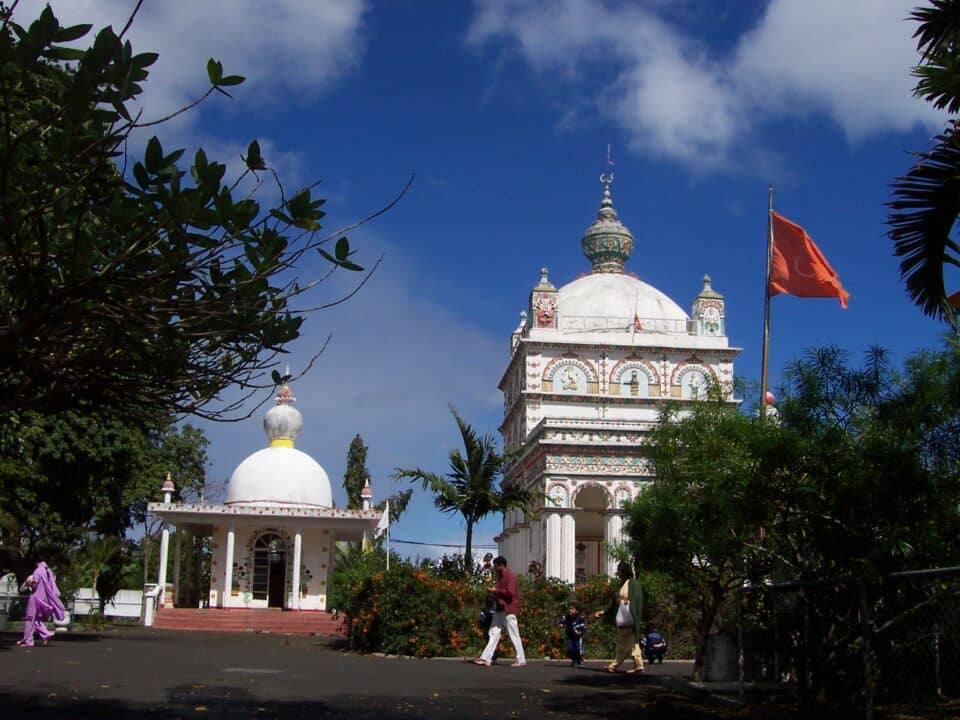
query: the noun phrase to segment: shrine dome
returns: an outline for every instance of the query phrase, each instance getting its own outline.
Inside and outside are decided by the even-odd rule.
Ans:
[[[637,320],[665,320],[683,324],[684,329],[689,317],[683,309],[663,292],[629,274],[592,273],[583,276],[561,287],[559,291],[561,314],[564,318],[578,317],[589,318],[624,318],[628,321]]]
[[[623,266],[634,250],[634,238],[629,229],[619,220],[611,198],[610,187],[613,175],[602,175],[601,180],[604,187],[603,196],[596,220],[585,232],[581,241],[583,252],[592,264],[591,271],[560,288],[558,302],[562,318],[582,318],[589,324],[591,319],[625,320],[628,324],[634,321],[662,321],[684,333],[689,316],[681,307],[664,293],[627,272]]]
[[[269,440],[269,446],[250,455],[237,466],[230,479],[226,505],[249,505],[267,507],[333,507],[330,480],[325,471],[313,458],[294,447],[294,439],[302,428],[303,420],[301,413],[292,406],[295,399],[286,385],[277,396],[277,404],[266,413],[263,424]]]

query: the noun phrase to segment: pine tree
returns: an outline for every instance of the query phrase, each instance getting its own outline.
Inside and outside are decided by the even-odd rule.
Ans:
[[[364,486],[370,479],[370,474],[366,467],[367,448],[363,442],[361,437],[358,433],[351,442],[348,452],[345,475],[343,481],[343,486],[347,495],[347,509],[360,509],[362,505],[361,493]]]

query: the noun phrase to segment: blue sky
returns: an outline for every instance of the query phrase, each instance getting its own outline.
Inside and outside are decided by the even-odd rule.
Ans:
[[[852,295],[846,312],[832,299],[773,298],[770,371],[775,386],[787,362],[814,345],[840,345],[856,359],[872,344],[890,348],[898,362],[913,350],[938,344],[943,329],[907,301],[884,225],[890,182],[910,167],[909,151],[926,149],[944,118],[911,96],[910,68],[917,59],[908,15],[915,0],[656,0],[627,3],[596,0],[495,0],[471,3],[442,0],[232,0],[226,3],[147,0],[131,33],[135,50],[160,52],[144,101],[145,117],[157,117],[202,93],[209,55],[248,79],[231,100],[216,98],[160,131],[164,147],[203,147],[213,156],[234,161],[254,137],[290,188],[321,178],[331,230],[379,208],[416,172],[415,184],[399,207],[350,235],[361,265],[385,257],[379,271],[354,299],[310,318],[288,358],[295,371],[332,334],[329,348],[309,375],[293,387],[306,424],[297,445],[326,467],[339,502],[347,446],[358,431],[367,444],[377,498],[397,490],[387,476],[397,466],[447,470],[446,452],[459,443],[448,403],[483,432],[496,433],[502,408],[497,382],[508,360],[509,336],[544,265],[558,287],[589,269],[578,242],[598,209],[605,147],[613,146],[615,207],[637,240],[628,268],[688,309],[706,272],[727,300],[727,333],[742,350],[734,369],[742,377],[759,380],[768,183],[774,184],[777,211],[807,228]],[[210,479],[224,480],[246,455],[264,446],[259,413],[248,422],[204,427],[212,441]],[[393,531],[396,537],[436,543],[462,542],[462,525],[435,512],[428,497],[420,497]],[[76,0],[52,3],[63,21],[122,25],[133,3],[128,0]],[[313,301],[333,300],[352,277],[322,284]],[[489,542],[501,525],[493,517],[479,527],[479,542]],[[34,15],[40,3],[29,1],[17,11],[21,23]],[[319,265],[300,269],[305,280],[322,271]]]

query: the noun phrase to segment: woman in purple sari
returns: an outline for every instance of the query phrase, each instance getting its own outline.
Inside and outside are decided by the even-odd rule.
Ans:
[[[42,644],[46,645],[48,641],[55,633],[46,628],[43,622],[50,619],[63,620],[65,611],[56,582],[54,575],[45,562],[40,561],[34,571],[25,581],[24,586],[29,589],[31,593],[26,606],[24,621],[24,631],[22,639],[17,642],[18,647],[34,647],[34,634],[39,635]]]

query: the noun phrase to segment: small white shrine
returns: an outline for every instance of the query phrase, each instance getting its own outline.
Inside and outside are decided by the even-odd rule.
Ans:
[[[740,350],[729,346],[726,334],[724,300],[706,276],[688,314],[671,298],[626,270],[625,263],[635,248],[633,235],[618,219],[610,194],[612,175],[601,176],[603,195],[597,218],[581,238],[582,249],[592,266],[589,272],[556,289],[544,268],[529,297],[529,306],[512,335],[510,360],[499,385],[504,397],[504,417],[500,428],[506,450],[517,453],[503,480],[540,491],[546,497],[532,513],[506,512],[502,532],[495,540],[511,566],[524,572],[535,561],[545,575],[569,582],[599,574],[614,574],[615,563],[606,549],[623,539],[624,501],[634,498],[654,477],[642,449],[645,436],[658,421],[661,408],[669,399],[684,405],[706,397],[709,388],[717,388],[730,403],[733,399],[733,360]]]
[[[266,413],[263,423],[270,445],[250,455],[232,472],[225,504],[171,502],[174,485],[169,476],[163,486],[164,502],[149,504],[149,511],[164,520],[161,541],[159,578],[161,607],[189,604],[195,607],[196,589],[188,586],[189,573],[181,573],[181,542],[193,544],[197,536],[208,536],[213,547],[207,606],[222,608],[279,608],[293,610],[326,610],[328,585],[336,541],[358,541],[375,536],[383,514],[372,508],[369,484],[363,491],[363,508],[359,510],[334,509],[329,476],[312,457],[294,448],[294,441],[303,426],[302,414],[293,406],[295,399],[286,385],[276,397],[276,405]],[[174,539],[174,567],[168,572],[171,533]]]

